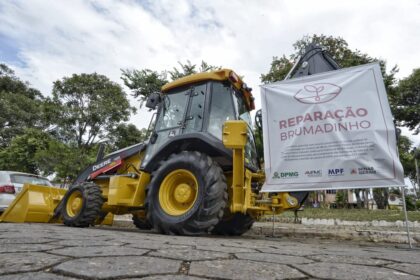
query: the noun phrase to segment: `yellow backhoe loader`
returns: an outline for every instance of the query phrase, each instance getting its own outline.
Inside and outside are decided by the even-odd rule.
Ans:
[[[146,107],[157,110],[148,143],[137,144],[104,156],[102,150],[98,155],[97,162],[87,167],[78,177],[68,191],[47,187],[27,185],[0,218],[4,222],[63,222],[66,226],[85,227],[100,223],[111,223],[113,214],[132,214],[134,224],[141,229],[155,229],[164,234],[198,235],[211,233],[225,235],[241,235],[251,227],[256,217],[263,214],[277,214],[289,209],[300,208],[308,193],[264,193],[260,191],[265,179],[256,149],[251,122],[250,111],[254,109],[254,100],[250,89],[233,70],[223,69],[212,72],[196,74],[179,79],[163,86],[161,92],[149,96]],[[308,61],[302,58],[295,75],[308,75]],[[317,57],[325,54],[314,49],[308,59],[328,60]],[[336,69],[331,64],[322,71]]]

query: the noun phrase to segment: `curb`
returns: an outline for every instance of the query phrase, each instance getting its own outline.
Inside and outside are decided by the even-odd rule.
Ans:
[[[257,222],[250,230],[249,234],[261,236],[279,237],[308,238],[334,239],[339,240],[346,240],[361,241],[408,244],[408,238],[405,231],[399,231],[395,229],[383,229],[355,228],[347,228],[330,226],[314,227],[302,225],[297,225],[283,224],[272,227],[271,223],[264,223],[264,226]],[[410,231],[412,244],[420,244],[420,233],[416,232]]]
[[[331,239],[376,242],[408,244],[407,235],[405,231],[398,230],[398,228],[372,228],[362,227],[364,228],[337,226],[311,226],[299,224],[276,223],[273,229],[273,224],[270,222],[256,222],[250,230],[246,234],[247,236],[262,237],[272,237],[311,238]],[[124,218],[115,218],[112,227],[123,228],[136,229],[131,220]],[[410,230],[412,244],[420,244],[420,232]]]

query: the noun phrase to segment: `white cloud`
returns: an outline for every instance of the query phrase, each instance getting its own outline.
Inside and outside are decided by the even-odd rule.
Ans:
[[[258,87],[260,74],[268,71],[272,57],[291,53],[293,43],[304,35],[313,33],[340,36],[347,40],[351,48],[356,48],[373,56],[387,59],[390,65],[398,64],[401,70],[399,77],[407,76],[418,65],[420,54],[418,31],[420,27],[420,1],[403,0],[365,1],[225,1],[221,0],[207,1],[194,0],[190,1],[119,1],[115,0],[93,1],[44,1],[38,0],[22,1],[1,1],[0,6],[0,34],[6,35],[18,45],[17,55],[26,65],[14,65],[17,73],[48,95],[53,81],[73,73],[96,72],[103,74],[120,83],[120,68],[149,68],[160,70],[175,66],[177,62],[189,60],[198,64],[202,59],[212,64],[232,68],[245,77],[246,82],[253,87],[259,105]],[[149,114],[143,111],[131,120],[141,127],[148,125]]]

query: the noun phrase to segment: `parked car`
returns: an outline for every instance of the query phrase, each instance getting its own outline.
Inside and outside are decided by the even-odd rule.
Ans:
[[[24,184],[27,183],[31,184],[48,186],[52,186],[52,183],[46,178],[37,175],[25,173],[10,171],[0,171],[0,213],[4,211],[15,198],[18,193],[22,190]]]

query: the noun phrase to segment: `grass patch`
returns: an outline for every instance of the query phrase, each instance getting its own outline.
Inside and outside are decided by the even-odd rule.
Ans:
[[[302,211],[298,211],[298,217],[301,218],[326,219],[337,219],[349,221],[365,221],[382,220],[392,222],[405,220],[404,213],[403,211],[395,210],[377,210],[355,209],[338,209],[316,208],[307,208]],[[411,221],[420,221],[420,211],[408,211],[408,219]],[[282,214],[278,216],[281,218],[294,218],[294,211],[287,211]]]

